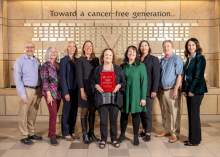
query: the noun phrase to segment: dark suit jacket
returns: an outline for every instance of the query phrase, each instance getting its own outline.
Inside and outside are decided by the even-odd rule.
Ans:
[[[151,92],[157,92],[159,87],[160,75],[160,66],[159,59],[156,57],[152,55],[148,54],[144,59],[143,62],[145,64],[148,78],[148,85],[147,96],[150,96]]]
[[[91,60],[87,60],[87,58],[83,56],[82,56],[77,60],[76,64],[77,62],[77,79],[78,87],[81,88],[87,88],[85,82],[86,80],[86,82],[90,81],[93,74],[94,70],[99,64],[99,59],[97,58],[96,57]]]
[[[184,66],[184,74],[183,87],[183,91],[186,92],[192,92],[192,93],[200,95],[205,93],[207,92],[207,88],[204,76],[205,69],[206,65],[206,61],[204,56],[201,53],[197,52],[195,57],[191,59],[191,60],[189,64],[189,57],[187,60],[185,65]]]
[[[77,76],[76,71],[76,64],[75,66],[76,58],[74,62],[72,62],[70,58],[68,57],[70,56],[66,56],[64,57],[60,60],[60,75],[61,83],[62,95],[64,96],[69,93],[70,90],[74,90],[77,89],[76,74]]]
[[[117,65],[114,65],[114,71],[116,75],[116,85],[119,84],[121,84],[121,88],[120,89],[116,94],[116,98],[115,105],[117,105],[120,109],[123,105],[123,101],[124,97],[123,98],[125,87],[125,77],[123,71],[121,67]],[[95,89],[95,84],[100,84],[100,72],[102,72],[103,66],[104,65],[101,65],[97,67],[96,68],[93,75],[92,84],[94,90],[93,90],[95,94],[95,103],[96,107],[98,107],[104,104],[102,102],[102,94]]]

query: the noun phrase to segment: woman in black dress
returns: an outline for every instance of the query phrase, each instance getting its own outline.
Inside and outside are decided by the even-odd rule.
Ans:
[[[78,59],[77,64],[77,79],[79,91],[79,106],[81,109],[81,122],[83,137],[83,141],[86,145],[93,141],[97,141],[98,140],[94,134],[95,113],[96,110],[94,104],[94,96],[92,91],[91,80],[95,67],[99,66],[99,61],[97,57],[95,57],[94,51],[93,44],[91,41],[87,40],[86,42],[85,40],[82,50],[82,56]],[[88,121],[89,123],[89,132],[87,131],[88,125]]]

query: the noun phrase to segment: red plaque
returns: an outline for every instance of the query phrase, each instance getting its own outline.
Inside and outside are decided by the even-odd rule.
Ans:
[[[100,85],[104,91],[105,92],[113,92],[113,89],[114,91],[116,85],[115,80],[116,77],[114,72],[101,72],[100,75]]]

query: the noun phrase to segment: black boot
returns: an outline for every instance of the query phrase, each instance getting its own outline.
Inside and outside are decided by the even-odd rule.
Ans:
[[[52,137],[51,136],[50,141],[51,145],[56,146],[58,145],[58,140],[57,142],[56,136]]]
[[[89,144],[90,143],[87,132],[87,118],[81,118],[81,122],[83,137],[82,135],[83,141],[84,144]]]
[[[94,131],[90,130],[88,133],[88,135],[90,142],[97,141],[99,141],[99,139],[95,136]]]
[[[118,140],[121,144],[125,139],[125,134],[123,133],[121,133],[118,139]]]
[[[89,144],[90,142],[89,138],[86,132],[84,135],[83,133],[83,140],[84,144]]]
[[[121,133],[118,140],[121,144],[125,139],[125,134],[127,126],[128,120],[128,115],[125,113],[121,113],[121,117],[120,122]]]
[[[90,109],[89,116],[89,130],[88,135],[90,142],[95,141],[99,141],[99,139],[95,136],[94,132],[95,118],[95,109],[93,108],[94,109]]]
[[[140,120],[139,113],[136,113],[132,114],[132,121],[133,127],[134,139],[133,144],[135,145],[139,145],[138,130],[139,132]]]
[[[134,144],[135,145],[139,145],[139,140],[138,135],[134,135],[133,145]]]

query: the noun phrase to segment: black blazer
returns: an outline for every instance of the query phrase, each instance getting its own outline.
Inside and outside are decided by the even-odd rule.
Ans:
[[[207,92],[207,88],[206,83],[204,76],[205,69],[206,65],[206,61],[204,56],[201,53],[197,52],[195,57],[191,59],[190,64],[189,62],[189,58],[187,58],[187,60],[184,66],[184,72],[183,87],[183,91],[186,92],[191,92],[195,94],[201,95]]]
[[[148,83],[147,96],[150,96],[151,92],[157,92],[159,87],[160,75],[160,66],[159,59],[156,57],[152,55],[149,54],[144,58],[143,63],[145,64],[148,78]]]
[[[83,56],[82,56],[77,60],[76,64],[77,62],[77,83],[79,88],[87,88],[85,82],[90,82],[90,80],[93,74],[94,70],[99,64],[99,59],[97,58],[96,57],[91,60],[87,60],[87,58]]]
[[[121,84],[121,88],[120,89],[116,94],[116,100],[115,105],[117,105],[120,109],[123,105],[123,101],[124,97],[123,98],[125,87],[125,78],[124,73],[121,67],[117,65],[113,65],[114,71],[116,75],[116,85],[119,84]],[[100,71],[101,73],[103,69],[103,65],[99,65],[101,66],[96,67],[96,69],[95,69],[92,81],[93,90],[95,95],[95,103],[96,107],[98,107],[102,105],[103,105],[102,94],[98,91],[96,90],[95,86],[96,84],[100,84]]]
[[[60,60],[60,80],[61,78],[60,84],[61,82],[62,95],[64,96],[69,93],[70,90],[74,90],[77,89],[76,74],[77,76],[76,71],[76,57],[74,62],[70,61],[72,60],[68,57],[70,56],[66,56],[64,57]]]

